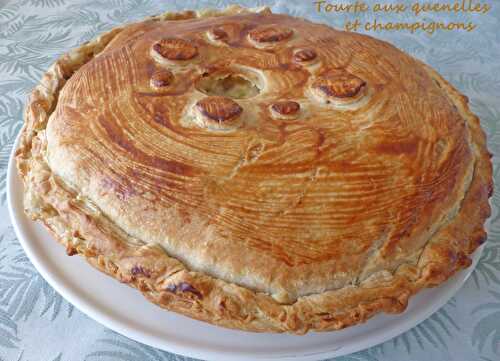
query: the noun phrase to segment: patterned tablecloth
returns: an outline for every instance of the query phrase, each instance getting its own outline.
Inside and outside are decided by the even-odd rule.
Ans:
[[[167,10],[225,6],[231,1],[169,0],[20,0],[0,1],[0,360],[46,361],[105,360],[144,361],[149,360],[185,360],[179,356],[148,347],[106,329],[77,310],[53,290],[39,275],[25,255],[14,234],[6,207],[6,171],[10,150],[22,123],[23,108],[27,95],[47,67],[64,51],[85,41],[114,26]],[[473,276],[451,301],[426,321],[402,335],[381,345],[335,360],[395,360],[437,360],[500,361],[500,194],[498,186],[500,182],[500,0],[466,0],[465,4],[489,4],[492,8],[485,14],[463,12],[415,14],[411,12],[377,15],[377,20],[387,22],[474,22],[478,27],[472,32],[438,30],[431,35],[423,31],[382,31],[375,34],[431,65],[470,98],[472,109],[480,116],[482,124],[487,131],[489,150],[494,153],[494,171],[497,187],[492,201],[493,211],[488,242],[481,260]],[[247,6],[268,5],[276,12],[283,12],[340,27],[347,20],[374,21],[374,12],[346,14],[318,12],[313,0],[249,0],[237,2]],[[411,6],[414,1],[398,1]],[[376,1],[364,1],[373,6]],[[341,2],[331,0],[330,5]],[[344,0],[344,4],[357,2]],[[440,3],[456,3],[451,0]]]

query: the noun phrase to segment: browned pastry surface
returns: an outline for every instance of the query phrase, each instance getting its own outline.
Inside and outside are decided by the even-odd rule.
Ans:
[[[70,254],[79,253],[99,269],[139,289],[148,299],[165,308],[218,325],[246,330],[303,333],[309,330],[333,330],[362,322],[378,312],[402,312],[410,296],[423,288],[437,285],[470,263],[469,255],[486,239],[483,223],[490,213],[488,199],[492,191],[491,164],[478,118],[469,111],[466,99],[433,70],[385,42],[363,35],[344,32],[300,19],[259,10],[232,7],[227,10],[165,14],[113,30],[61,57],[49,70],[31,96],[16,160],[25,185],[25,208],[28,215],[43,222]]]

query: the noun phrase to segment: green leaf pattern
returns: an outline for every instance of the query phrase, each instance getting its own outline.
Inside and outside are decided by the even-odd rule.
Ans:
[[[29,360],[144,361],[148,360],[173,361],[189,359],[143,345],[106,329],[77,311],[50,287],[35,270],[22,250],[9,224],[6,208],[6,170],[10,151],[22,124],[23,107],[27,96],[44,71],[62,53],[114,26],[167,10],[221,7],[236,2],[246,6],[270,5],[275,12],[283,12],[340,27],[347,20],[372,20],[373,13],[350,14],[316,13],[312,1],[294,0],[243,0],[239,1],[217,0],[87,0],[0,0],[0,221],[0,337],[0,360]],[[476,360],[491,361],[500,359],[500,195],[498,188],[500,180],[500,6],[498,0],[484,0],[492,5],[492,10],[486,15],[459,14],[455,15],[432,14],[427,16],[427,20],[475,21],[480,27],[474,32],[437,32],[431,36],[424,33],[386,32],[374,34],[388,40],[400,48],[430,64],[470,98],[471,107],[478,114],[487,133],[489,150],[493,153],[494,172],[497,185],[492,199],[493,213],[488,225],[489,240],[477,269],[461,291],[445,306],[415,328],[391,340],[367,350],[335,359],[336,361],[427,360]],[[382,15],[384,21],[417,21],[411,13]],[[408,5],[414,1],[402,0]],[[344,4],[355,0],[344,0]]]

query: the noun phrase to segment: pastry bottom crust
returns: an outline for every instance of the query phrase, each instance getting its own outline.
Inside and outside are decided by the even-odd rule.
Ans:
[[[103,272],[141,291],[148,300],[162,307],[196,319],[229,328],[260,332],[286,332],[302,334],[310,330],[321,331],[336,330],[365,321],[379,312],[400,313],[406,309],[410,296],[427,287],[434,287],[444,282],[456,272],[471,265],[470,255],[487,237],[482,225],[490,213],[488,199],[492,193],[492,168],[483,133],[477,117],[470,112],[467,99],[456,90],[430,67],[422,65],[446,92],[465,120],[470,134],[475,161],[472,181],[455,218],[443,225],[435,236],[423,247],[416,263],[404,263],[392,273],[368,280],[360,284],[301,297],[291,304],[281,304],[265,293],[261,293],[190,270],[158,246],[139,244],[109,220],[91,203],[66,184],[51,171],[45,160],[46,148],[45,129],[48,119],[56,104],[58,95],[64,84],[75,71],[100,53],[122,28],[117,28],[61,57],[45,74],[40,84],[33,92],[26,109],[25,122],[16,155],[17,165],[25,186],[25,211],[33,220],[40,220],[58,241],[66,247],[68,255],[78,254],[86,258],[89,263]],[[157,20],[232,14],[249,10],[232,7],[220,12],[210,11],[196,14],[192,12],[163,14],[152,19]]]

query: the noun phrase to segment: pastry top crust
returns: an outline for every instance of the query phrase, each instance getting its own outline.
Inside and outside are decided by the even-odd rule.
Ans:
[[[165,307],[223,326],[260,331],[292,331],[336,329],[360,322],[379,311],[398,312],[405,308],[409,296],[423,287],[434,286],[471,262],[467,257],[485,238],[483,224],[490,212],[488,201],[492,188],[490,156],[477,118],[468,109],[466,100],[433,70],[383,41],[286,16],[233,7],[221,12],[169,14],[119,28],[61,58],[44,78],[28,104],[26,124],[18,151],[18,166],[25,183],[27,213],[43,222],[69,249],[82,254],[94,265],[143,291],[149,299]],[[244,91],[231,89],[233,83],[223,82],[232,76],[244,80]]]

